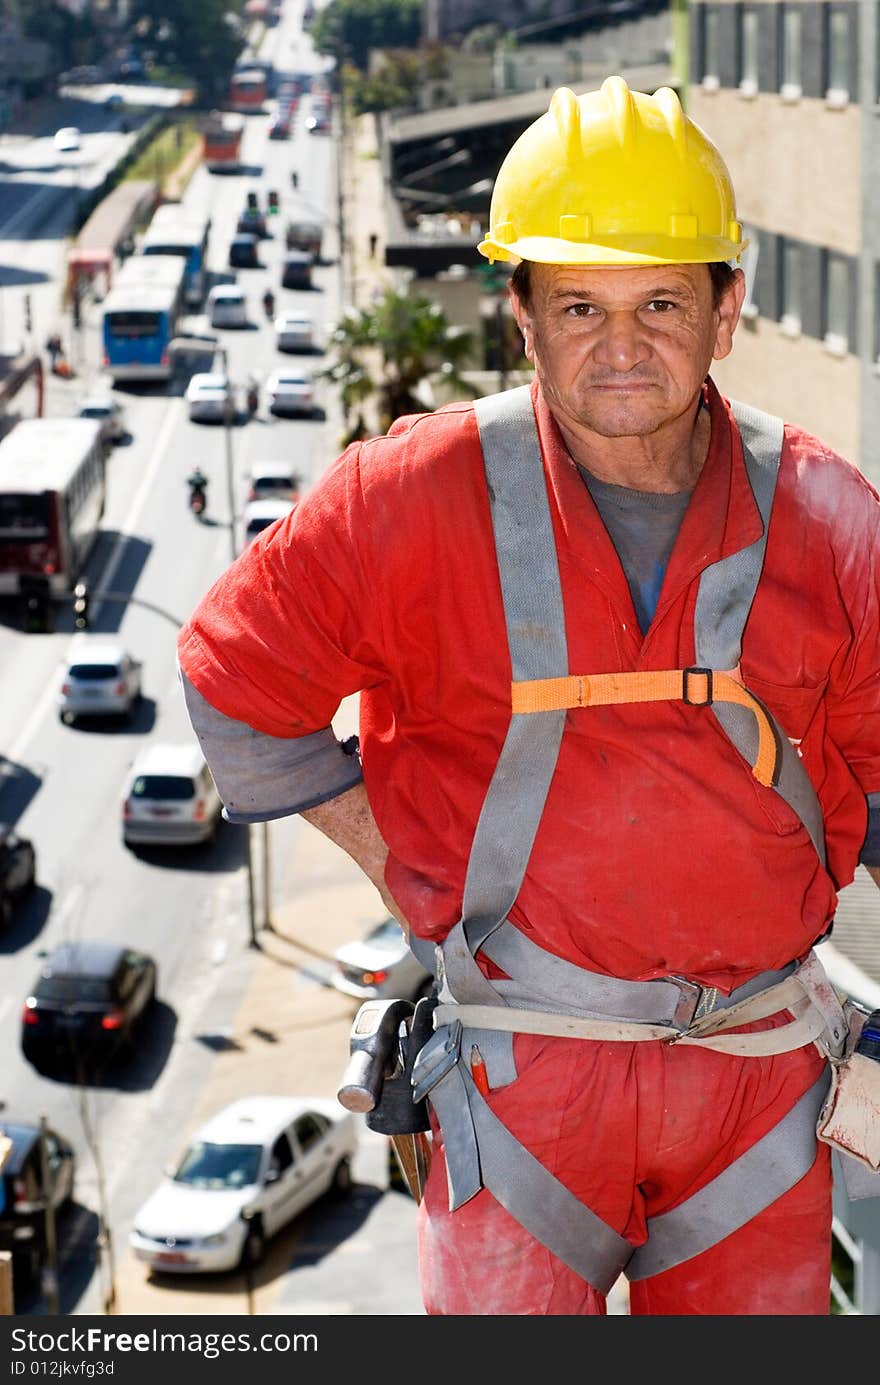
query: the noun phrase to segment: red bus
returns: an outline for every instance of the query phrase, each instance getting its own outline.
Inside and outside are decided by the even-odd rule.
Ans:
[[[232,110],[244,113],[261,112],[268,95],[268,85],[265,73],[257,68],[233,72],[230,83],[227,104]]]
[[[229,113],[214,112],[205,122],[202,128],[203,140],[203,161],[210,172],[237,171],[241,168],[241,148],[244,129],[243,116]]]
[[[28,419],[16,424],[0,444],[0,593],[14,596],[22,590],[22,579],[47,578],[51,592],[58,596],[71,590],[100,531],[106,497],[106,459],[99,422],[77,418]]]

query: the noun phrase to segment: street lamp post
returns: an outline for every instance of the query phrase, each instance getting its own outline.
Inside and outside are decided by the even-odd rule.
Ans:
[[[224,346],[216,346],[216,354],[222,359],[223,373],[227,383],[227,397],[224,415],[224,434],[225,464],[229,518],[230,557],[233,562],[237,556],[236,536],[232,431],[235,414],[228,363],[228,352]],[[245,845],[247,876],[250,946],[259,947],[256,929],[256,913],[251,828],[248,824],[245,833]],[[266,865],[264,887],[267,897],[264,904],[264,911],[268,922],[269,907],[268,898],[268,867]],[[268,847],[264,841],[264,860],[268,863]],[[267,823],[262,823],[263,830],[267,832]]]

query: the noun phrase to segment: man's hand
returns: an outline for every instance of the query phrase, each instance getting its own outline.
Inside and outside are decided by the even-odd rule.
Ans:
[[[381,836],[368,801],[365,788],[361,783],[321,805],[303,812],[301,816],[344,850],[358,865],[376,887],[388,911],[400,924],[408,940],[410,927],[385,883],[384,873],[389,850]]]

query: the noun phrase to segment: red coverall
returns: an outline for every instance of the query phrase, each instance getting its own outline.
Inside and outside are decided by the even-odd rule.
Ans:
[[[787,426],[763,574],[744,635],[741,673],[798,746],[824,808],[829,866],[823,870],[803,826],[779,796],[758,784],[709,711],[675,702],[570,710],[545,811],[511,920],[543,947],[593,971],[639,981],[674,973],[728,992],[752,976],[804,955],[833,918],[837,890],[851,881],[866,828],[866,793],[880,791],[877,494],[856,468],[798,429]],[[484,472],[472,406],[463,404],[396,423],[387,437],[352,445],[280,526],[259,537],[209,591],[179,636],[180,666],[202,694],[221,711],[273,736],[298,736],[328,726],[342,697],[360,690],[360,739],[365,783],[376,820],[390,851],[385,880],[417,935],[439,941],[457,918],[473,829],[509,723],[511,673]],[[516,1037],[518,1080],[490,1097],[498,1117],[578,1196],[635,1246],[644,1240],[645,1219],[682,1202],[773,1126],[815,1079],[822,1061],[813,1047],[768,1058],[737,1058],[702,1049]],[[693,612],[700,571],[759,536],[760,522],[727,406],[709,380],[703,393],[712,421],[710,449],[671,556],[654,619],[643,637],[618,557],[537,387],[533,387],[561,574],[571,673],[681,668],[694,663]],[[700,1256],[631,1289],[633,1314],[825,1314],[828,1310],[831,1212],[829,1154],[821,1145],[812,1171],[765,1212]],[[587,1314],[604,1312],[604,1300],[530,1237],[485,1191],[450,1215],[440,1145],[420,1213],[420,1266],[427,1311],[456,1314]]]

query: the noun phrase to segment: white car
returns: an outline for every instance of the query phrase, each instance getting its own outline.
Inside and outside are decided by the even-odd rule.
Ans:
[[[358,1134],[355,1117],[330,1098],[255,1095],[240,1098],[214,1115],[191,1139],[174,1171],[168,1174],[136,1214],[129,1240],[135,1256],[154,1270],[189,1273],[217,1272],[260,1263],[268,1239],[329,1190],[341,1195],[350,1191]]]
[[[282,461],[257,461],[252,464],[249,471],[247,501],[274,499],[294,501],[299,498],[299,476],[289,463]]]
[[[76,127],[62,127],[56,131],[53,140],[55,149],[60,152],[75,152],[81,148],[81,131]]]
[[[330,980],[337,990],[361,1000],[376,999],[397,999],[416,1000],[432,992],[435,978],[413,954],[397,921],[389,915],[361,938],[345,944],[336,950]]]
[[[107,444],[114,444],[126,436],[125,412],[121,403],[110,395],[89,396],[81,402],[78,409],[78,417],[96,420],[102,424],[102,435]]]
[[[242,517],[241,547],[245,547],[261,532],[289,513],[295,507],[295,501],[278,497],[250,501],[245,505]]]
[[[316,345],[314,320],[307,313],[291,311],[280,314],[275,320],[276,348],[283,351],[301,351],[310,352],[314,350]]]
[[[221,816],[222,802],[200,747],[196,741],[182,743],[156,743],[148,745],[136,756],[124,783],[122,797],[122,839],[126,846],[193,845],[214,839]]]
[[[190,379],[185,394],[190,420],[197,422],[224,422],[231,400],[231,394],[229,380],[224,374],[207,372],[194,374]]]
[[[246,327],[248,322],[247,302],[243,291],[237,284],[220,284],[211,288],[206,299],[206,310],[210,325],[214,327]]]
[[[142,695],[142,663],[133,657],[121,642],[83,633],[72,640],[62,673],[57,699],[60,719],[70,725],[81,716],[116,716],[128,718]]]
[[[305,372],[283,368],[273,372],[266,380],[266,396],[269,412],[273,414],[292,414],[312,416],[315,411],[314,391],[311,379]]]

